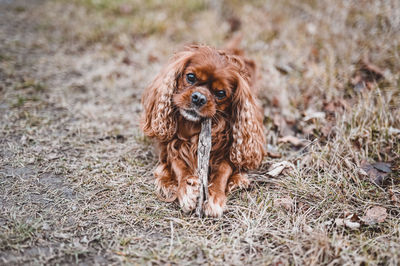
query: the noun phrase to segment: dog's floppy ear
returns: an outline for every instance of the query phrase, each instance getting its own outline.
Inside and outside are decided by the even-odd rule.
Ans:
[[[176,88],[178,78],[184,70],[185,67],[192,53],[192,49],[186,49],[183,51],[178,53],[173,57],[165,68],[160,72],[146,89],[143,94],[142,99],[142,104],[144,108],[144,113],[142,119],[142,128],[145,134],[150,137],[154,137],[162,141],[168,141],[173,137],[177,129],[176,115],[172,101],[172,97]]]
[[[264,145],[265,141],[264,130],[262,120],[262,114],[260,108],[257,104],[256,100],[252,93],[249,83],[250,78],[247,74],[244,78],[241,74],[237,74],[237,85],[232,104],[233,113],[232,115],[233,119],[232,132],[233,141],[230,152],[230,160],[240,169],[253,169],[259,166],[265,154]]]

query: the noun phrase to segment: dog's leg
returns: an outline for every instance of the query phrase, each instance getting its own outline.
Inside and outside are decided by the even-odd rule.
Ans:
[[[172,174],[169,166],[165,163],[160,163],[156,168],[154,171],[155,180],[156,188],[158,195],[160,199],[166,202],[170,202],[174,201],[177,197],[177,190],[178,186],[177,181]]]
[[[174,159],[171,164],[173,170],[176,177],[178,181],[178,189],[177,196],[181,207],[184,212],[189,212],[195,209],[199,192],[199,182],[198,178],[190,169],[183,160],[178,159]]]
[[[221,217],[225,208],[226,204],[226,193],[225,193],[228,180],[232,173],[232,169],[230,165],[226,161],[222,161],[219,165],[217,169],[213,169],[214,173],[211,174],[209,189],[209,197],[208,201],[204,204],[204,213],[208,216],[217,217]]]
[[[228,183],[226,190],[227,193],[231,192],[236,189],[248,188],[250,182],[247,177],[247,174],[243,173],[235,173],[229,178]]]

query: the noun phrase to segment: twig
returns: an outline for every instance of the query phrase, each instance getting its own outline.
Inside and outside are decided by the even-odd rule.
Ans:
[[[211,119],[205,119],[201,125],[201,131],[199,136],[198,147],[198,153],[197,174],[199,178],[200,184],[200,190],[199,197],[196,210],[196,215],[202,218],[203,210],[203,206],[204,202],[208,200],[208,175],[210,155],[211,145]]]

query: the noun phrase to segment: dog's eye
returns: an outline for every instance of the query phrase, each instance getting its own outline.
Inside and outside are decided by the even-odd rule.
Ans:
[[[223,90],[219,90],[215,92],[215,96],[219,99],[222,99],[226,97],[226,92]]]
[[[193,84],[196,82],[196,77],[193,73],[189,73],[186,75],[186,79],[188,83]]]

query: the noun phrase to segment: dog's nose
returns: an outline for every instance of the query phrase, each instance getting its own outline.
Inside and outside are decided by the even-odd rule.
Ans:
[[[199,92],[194,92],[191,96],[191,100],[194,105],[198,107],[200,107],[204,105],[207,101],[207,100],[206,96],[202,94]]]

